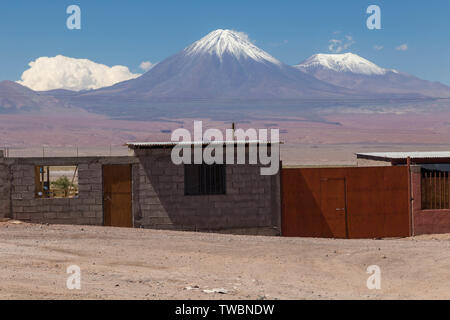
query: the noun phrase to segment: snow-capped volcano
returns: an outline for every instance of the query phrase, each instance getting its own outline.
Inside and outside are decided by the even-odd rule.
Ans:
[[[218,29],[210,33],[201,39],[195,42],[184,50],[187,55],[193,55],[206,54],[215,55],[222,59],[225,54],[228,54],[237,58],[238,59],[252,59],[261,62],[265,61],[271,63],[281,65],[281,62],[266,52],[257,47],[252,43],[250,41],[245,33],[229,30]]]
[[[347,72],[366,75],[383,75],[392,70],[384,69],[369,61],[353,53],[347,53],[343,54],[316,54],[294,67],[306,71],[319,68],[332,70],[338,72]]]
[[[264,99],[271,100],[313,98],[372,97],[426,96],[441,97],[449,95],[448,87],[426,81],[401,73],[380,67],[369,61],[352,53],[331,55],[317,54],[295,67],[284,64],[252,43],[245,33],[229,30],[219,29],[211,32],[174,55],[164,60],[138,78],[122,82],[113,86],[83,93],[71,98],[72,102],[78,101],[82,105],[92,105],[103,104],[109,100],[113,104],[127,103],[131,101],[145,102],[157,101],[228,100],[255,100]]]
[[[403,96],[414,97],[450,97],[450,88],[440,83],[422,80],[414,76],[391,69],[383,68],[368,60],[352,53],[347,53],[343,54],[317,54],[312,56],[294,67],[301,71],[309,74],[322,81],[341,87],[347,88],[360,95],[369,95],[374,94],[386,97],[392,95],[399,97]]]
[[[131,96],[135,99],[147,100],[156,99],[179,99],[183,100],[196,99],[278,99],[312,97],[336,97],[348,93],[348,90],[323,82],[308,74],[299,71],[291,66],[284,64],[253,44],[244,33],[228,30],[219,29],[212,32],[188,46],[183,50],[161,62],[139,78],[131,80],[106,88],[87,93],[83,96],[92,97],[98,95]]]

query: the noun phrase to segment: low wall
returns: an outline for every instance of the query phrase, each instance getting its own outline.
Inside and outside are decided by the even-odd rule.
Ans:
[[[103,217],[102,165],[112,163],[129,163],[136,160],[132,157],[85,157],[81,158],[63,157],[56,158],[4,158],[3,163],[4,168],[0,168],[0,180],[6,173],[8,184],[2,188],[11,189],[8,195],[10,206],[5,210],[3,206],[3,200],[0,208],[4,214],[9,210],[9,218],[33,222],[41,222],[59,224],[70,224],[103,225]],[[35,198],[35,166],[73,166],[78,165],[78,173],[79,195],[75,198]]]

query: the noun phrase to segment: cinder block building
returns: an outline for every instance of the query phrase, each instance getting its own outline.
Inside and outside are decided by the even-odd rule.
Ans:
[[[175,142],[150,143],[128,143],[130,154],[125,156],[65,157],[9,157],[0,152],[0,218],[4,217],[39,223],[78,224],[197,231],[209,231],[244,234],[345,238],[368,238],[401,237],[421,234],[450,232],[450,152],[371,153],[357,154],[358,167],[317,168],[280,168],[275,175],[261,175],[261,161],[249,162],[252,146],[261,151],[260,142],[221,142],[224,158],[231,143],[234,153],[232,164],[176,164],[171,157]],[[238,164],[236,148],[244,146],[245,164]],[[268,145],[269,153],[280,145]],[[201,150],[205,149],[208,144],[201,143]]]
[[[187,164],[175,165],[171,159],[171,151],[175,144],[169,143],[129,143],[130,155],[118,157],[105,156],[87,157],[25,157],[11,158],[0,155],[0,217],[4,217],[33,222],[48,223],[100,225],[198,231],[214,231],[234,233],[280,235],[280,173],[273,175],[260,175],[261,164]],[[232,141],[234,148],[243,143],[247,156],[251,142]]]

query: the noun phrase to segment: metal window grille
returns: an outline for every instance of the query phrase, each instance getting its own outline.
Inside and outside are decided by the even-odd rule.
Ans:
[[[422,188],[421,193],[422,205],[422,209],[450,209],[450,186],[449,173],[445,171],[433,170],[422,169],[421,178],[421,184]]]
[[[186,164],[184,167],[184,173],[185,195],[205,195],[226,194],[226,174],[225,165],[221,164],[214,164],[210,165],[204,164]]]

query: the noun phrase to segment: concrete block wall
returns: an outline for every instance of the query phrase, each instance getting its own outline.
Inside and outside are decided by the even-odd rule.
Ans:
[[[133,168],[133,187],[135,191],[134,204],[134,220],[135,226],[150,228],[171,229],[201,231],[219,231],[230,232],[234,230],[238,233],[279,234],[280,230],[280,196],[279,175],[269,176],[260,176],[260,165],[226,165],[226,195],[202,195],[188,196],[184,194],[184,165],[174,165],[170,157],[171,149],[151,149],[149,150],[136,150],[136,155],[140,164]]]
[[[280,175],[261,176],[259,165],[226,165],[226,195],[185,196],[184,192],[184,165],[173,165],[170,157],[171,149],[154,149],[142,151],[135,156],[123,157],[84,157],[76,158],[68,157],[46,158],[0,158],[0,217],[5,217],[39,223],[72,224],[103,225],[103,189],[102,166],[106,164],[132,164],[132,199],[133,223],[135,227],[200,231],[217,231],[229,233],[276,235],[280,233]],[[35,197],[35,166],[78,166],[79,197],[75,198],[56,198],[44,199]]]
[[[0,218],[11,218],[11,203],[10,199],[11,183],[11,175],[9,162],[6,158],[0,157]]]
[[[119,164],[132,162],[133,157],[102,157],[68,158],[21,158],[9,159],[10,163],[9,166],[11,174],[11,194],[10,192],[12,218],[25,221],[64,224],[103,225],[103,190],[102,167],[103,164],[115,163]],[[75,198],[35,198],[35,190],[34,169],[36,165],[51,166],[78,166],[78,173],[79,195]]]

